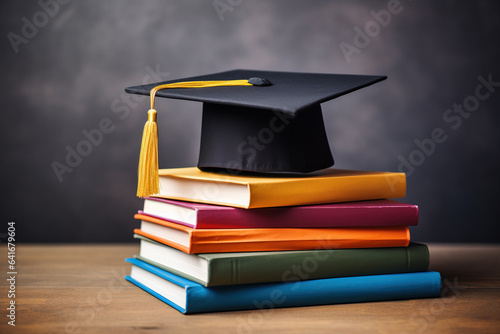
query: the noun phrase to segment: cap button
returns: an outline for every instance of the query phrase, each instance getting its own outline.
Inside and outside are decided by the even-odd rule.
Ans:
[[[261,78],[255,77],[251,77],[253,78],[248,79],[248,82],[253,85],[256,86],[269,86],[273,84],[269,81],[269,80]]]

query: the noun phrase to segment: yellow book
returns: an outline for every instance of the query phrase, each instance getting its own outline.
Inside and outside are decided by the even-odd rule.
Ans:
[[[238,175],[223,173],[204,172],[195,167],[167,169],[160,170],[160,192],[156,197],[229,206],[243,208],[257,208],[343,202],[404,197],[406,190],[406,178],[404,173],[360,171],[336,169],[328,169],[306,174],[276,174],[263,176],[259,175]]]

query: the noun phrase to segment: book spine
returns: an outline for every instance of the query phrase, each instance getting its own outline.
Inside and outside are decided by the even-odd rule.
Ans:
[[[429,260],[429,254],[427,246],[423,244],[412,244],[408,247],[362,249],[330,250],[322,249],[307,251],[301,251],[281,252],[274,254],[226,258],[214,258],[209,261],[209,272],[207,286],[273,282],[280,282],[354,276],[415,272],[428,270]]]
[[[408,226],[418,225],[418,207],[414,205],[386,205],[382,204],[378,206],[339,206],[332,208],[325,208],[320,205],[264,208],[249,210],[225,207],[221,210],[214,209],[206,210],[201,209],[197,211],[198,219],[196,229],[244,228],[276,228],[307,227],[311,228],[340,227]]]
[[[322,248],[329,249],[371,248],[390,247],[404,247],[408,246],[410,238],[408,227],[404,226],[396,227],[349,228],[311,229],[307,228],[271,229],[252,229],[202,230],[192,230],[190,253],[209,253],[232,252],[259,251],[306,250]]]
[[[408,299],[438,297],[441,291],[441,278],[438,272],[419,272],[411,273],[335,278],[284,283],[268,283],[237,286],[206,288],[202,286],[188,286],[186,290],[187,296],[186,313],[199,313],[231,310],[254,309],[316,305]]]
[[[271,183],[258,183],[249,185],[250,195],[250,201],[248,208],[301,205],[357,201],[390,198],[397,198],[404,197],[406,192],[406,178],[404,174],[400,173],[379,173],[381,174],[359,176],[355,178],[349,177],[338,177],[334,179],[306,179],[296,180],[292,182],[284,182],[277,187]],[[280,194],[287,194],[287,196],[280,196]]]

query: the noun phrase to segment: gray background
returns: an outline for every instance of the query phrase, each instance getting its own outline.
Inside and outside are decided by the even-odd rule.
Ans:
[[[354,45],[355,27],[362,29],[375,18],[369,12],[387,9],[389,1],[219,1],[226,4],[226,11],[219,16],[212,1],[73,1],[49,8],[53,17],[38,13],[44,9],[36,1],[1,1],[0,10],[2,79],[0,83],[2,119],[2,178],[0,234],[6,233],[8,220],[16,221],[18,242],[115,242],[132,241],[132,229],[138,225],[131,216],[143,205],[135,196],[137,159],[148,102],[128,100],[123,91],[126,86],[155,81],[151,71],[162,80],[179,78],[238,68],[327,73],[378,74],[389,76],[388,80],[357,92],[323,104],[326,126],[337,168],[398,171],[402,159],[408,160],[418,148],[414,141],[429,138],[434,128],[442,128],[448,138],[409,173],[406,202],[420,205],[420,226],[411,229],[414,241],[500,242],[500,233],[497,205],[500,182],[498,175],[499,114],[500,88],[479,104],[478,108],[455,129],[442,118],[447,110],[475,93],[479,75],[500,82],[499,20],[500,6],[496,1],[400,1],[400,12],[391,16],[390,22],[373,33],[370,42],[347,60],[339,47],[342,42]],[[160,120],[160,166],[164,168],[196,165],[199,147],[201,104],[194,102],[157,100]],[[96,129],[104,118],[110,119],[112,129],[72,171],[58,179],[51,165],[56,161],[64,164],[68,146],[74,149],[85,137],[81,131]],[[8,36],[12,33],[22,36],[23,18],[28,21],[38,20],[39,30],[19,45],[17,54]]]

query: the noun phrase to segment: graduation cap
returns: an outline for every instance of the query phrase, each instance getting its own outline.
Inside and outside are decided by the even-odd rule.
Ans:
[[[144,197],[158,193],[158,159],[156,113],[154,106],[155,96],[168,98],[203,102],[203,110],[200,151],[198,167],[204,171],[231,170],[254,172],[298,172],[307,173],[332,166],[334,162],[328,143],[320,103],[327,101],[385,79],[384,76],[300,73],[246,70],[234,70],[225,72],[126,88],[126,93],[150,95],[151,107],[148,113],[148,121],[145,126],[139,164],[139,182],[137,196]]]

